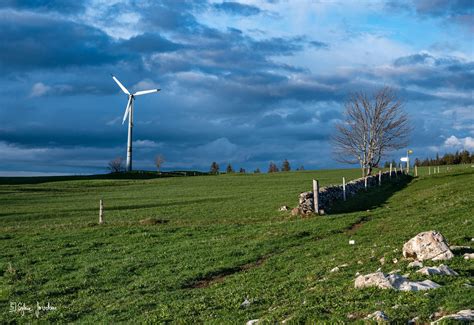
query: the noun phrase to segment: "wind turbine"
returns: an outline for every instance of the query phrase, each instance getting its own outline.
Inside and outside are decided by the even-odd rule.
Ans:
[[[162,89],[157,89],[138,91],[132,94],[128,91],[118,79],[113,75],[112,76],[113,79],[125,94],[128,95],[128,101],[124,115],[122,125],[129,116],[128,123],[128,134],[127,151],[126,170],[131,172],[132,168],[132,140],[133,118],[133,111],[135,96],[145,95],[146,94],[158,92]]]

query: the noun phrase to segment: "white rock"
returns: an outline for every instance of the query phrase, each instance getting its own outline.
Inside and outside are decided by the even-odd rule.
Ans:
[[[418,322],[419,318],[418,316],[416,317],[415,317],[411,319],[406,323],[409,325],[416,324]]]
[[[351,245],[355,245],[355,240],[349,240],[349,244]]]
[[[433,231],[426,231],[418,234],[403,245],[403,256],[406,258],[413,258],[421,261],[429,259],[436,260],[445,260],[450,259],[454,256],[450,250],[447,244],[445,239],[439,232]]]
[[[334,267],[334,268],[330,270],[330,273],[338,272],[340,269],[339,267]]]
[[[416,260],[412,262],[411,261],[408,265],[408,268],[421,268],[423,267],[423,263],[419,262],[421,261]]]
[[[419,273],[426,275],[446,275],[455,276],[459,275],[459,274],[447,266],[443,264],[439,265],[441,266],[435,267],[424,267],[416,272]]]
[[[249,300],[246,298],[242,303],[240,306],[241,308],[245,308],[249,306],[251,304]]]
[[[385,314],[383,311],[377,311],[369,315],[364,319],[369,320],[373,320],[379,322],[388,322],[389,320],[389,319]]]
[[[462,310],[454,314],[444,316],[434,322],[431,322],[431,324],[437,324],[442,321],[450,319],[465,322],[469,322],[473,320],[474,320],[474,310],[469,309],[467,310]]]
[[[390,282],[382,272],[376,272],[370,274],[358,276],[355,280],[355,288],[376,287],[378,287],[384,289],[392,289],[393,287]]]
[[[408,281],[403,282],[398,286],[398,290],[403,291],[420,291],[434,289],[441,287],[440,285],[430,280],[425,280],[420,282]]]
[[[419,282],[414,281],[410,281],[405,277],[398,274],[392,274],[386,275],[381,272],[377,272],[372,274],[362,275],[358,276],[355,280],[355,288],[376,287],[383,289],[393,289],[403,291],[416,291],[432,289],[441,287],[440,285],[430,280],[427,280]]]
[[[248,325],[254,325],[258,323],[259,319],[253,319],[255,320],[250,320],[245,324]]]
[[[358,262],[357,260],[357,264],[362,265],[363,263],[363,262],[359,260]]]
[[[284,205],[280,207],[279,210],[280,211],[289,211],[290,209],[288,206]]]
[[[384,265],[385,263],[385,257],[382,257],[382,259],[381,257],[379,261],[381,265]]]
[[[474,259],[474,253],[465,253],[463,256],[465,260]]]
[[[395,264],[398,263],[398,259],[396,258],[395,258],[391,261]]]

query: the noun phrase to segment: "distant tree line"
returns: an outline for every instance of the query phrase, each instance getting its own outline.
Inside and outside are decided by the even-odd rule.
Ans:
[[[457,151],[453,154],[451,153],[447,153],[440,157],[439,154],[436,154],[435,158],[426,158],[422,160],[416,157],[413,163],[416,166],[431,166],[448,165],[467,164],[474,163],[474,153],[470,153],[466,150],[461,151]],[[384,165],[385,168],[389,168],[390,162],[386,161]],[[397,163],[392,159],[392,166],[396,167]]]
[[[278,167],[276,163],[272,162],[270,162],[268,169],[268,173],[283,172],[287,172],[291,171],[291,167],[290,163],[286,158],[282,163],[281,168]],[[219,174],[219,172],[220,168],[218,163],[214,161],[211,165],[210,168],[210,174],[214,174],[215,175]],[[230,163],[228,163],[225,172],[228,174],[236,173],[234,169]],[[240,168],[238,173],[246,173],[246,170],[244,168]],[[301,166],[295,170],[299,171],[303,171],[304,170],[304,166]],[[254,171],[254,173],[261,173],[261,171],[258,167]]]
[[[465,164],[474,163],[474,153],[470,153],[466,150],[461,151],[457,151],[453,154],[449,153],[444,154],[441,158],[437,153],[435,158],[426,158],[423,160],[416,158],[414,162],[415,166],[425,166],[446,165],[450,165]]]

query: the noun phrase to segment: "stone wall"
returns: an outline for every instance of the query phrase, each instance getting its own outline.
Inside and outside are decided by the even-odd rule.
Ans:
[[[331,206],[334,201],[343,199],[343,185],[331,185],[331,186],[320,188],[319,195],[319,210],[329,211]],[[303,215],[314,213],[313,192],[304,192],[299,195],[299,205],[293,212]],[[355,195],[358,192],[365,189],[365,178],[359,178],[346,183],[346,197],[348,198]],[[390,180],[403,175],[403,172],[398,170],[397,172],[393,171],[390,179],[390,172],[386,172],[382,173],[382,184]],[[379,180],[379,175],[375,174],[367,177],[367,187],[371,187],[378,186]]]

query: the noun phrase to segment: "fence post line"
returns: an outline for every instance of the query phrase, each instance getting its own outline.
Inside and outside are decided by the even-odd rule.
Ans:
[[[392,174],[392,163],[390,163],[390,169],[389,178],[391,178]]]
[[[440,173],[440,167],[438,165],[437,170],[438,168],[437,173]]]
[[[429,175],[431,175],[431,166],[429,166]]]
[[[367,180],[367,176],[365,176],[364,182],[366,192],[367,190],[368,184]]]
[[[99,205],[99,224],[103,224],[104,222],[104,211],[103,200],[100,200]]]
[[[343,200],[346,201],[346,186],[345,177],[342,178],[343,182]]]
[[[379,186],[381,186],[382,182],[382,173],[379,169],[379,176],[378,174],[379,178],[378,176],[379,180]]]
[[[319,214],[319,181],[317,180],[313,180],[313,196],[314,210],[316,214]]]
[[[418,175],[417,170],[417,165],[415,165],[414,168],[415,173],[415,177],[419,176]]]

